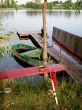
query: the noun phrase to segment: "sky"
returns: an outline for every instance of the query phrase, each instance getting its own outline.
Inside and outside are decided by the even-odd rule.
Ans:
[[[18,2],[18,4],[25,4],[27,2],[34,1],[36,0],[17,0]],[[49,2],[56,1],[56,0],[46,0]],[[67,0],[58,0],[59,1],[63,1],[63,2]],[[77,0],[72,0],[74,2]]]

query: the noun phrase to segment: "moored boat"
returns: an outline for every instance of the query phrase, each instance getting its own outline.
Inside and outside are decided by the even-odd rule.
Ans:
[[[17,32],[17,34],[20,40],[29,40],[30,35],[28,34],[21,33],[21,34]]]
[[[21,44],[16,44],[12,46],[13,53],[14,52],[18,52],[19,53],[26,52],[27,51],[36,49],[37,48],[29,45]]]
[[[21,33],[17,32],[17,34],[20,40],[29,40],[30,39],[31,40],[33,36],[30,35],[30,33]],[[40,32],[36,34],[40,35],[43,39],[43,33],[42,32],[40,33]],[[48,39],[49,37],[46,33],[47,37]]]
[[[40,58],[42,53],[41,50],[42,49],[35,49],[33,50],[27,51],[20,54],[22,56],[32,58]]]
[[[30,65],[31,66],[43,66],[43,62],[41,57],[42,53],[40,49],[36,49],[36,48],[28,45],[20,44],[15,44],[17,45],[13,45],[12,48],[14,54],[13,55],[19,63],[20,60],[21,63],[26,65],[26,66]],[[22,50],[23,50],[23,51],[22,52]]]

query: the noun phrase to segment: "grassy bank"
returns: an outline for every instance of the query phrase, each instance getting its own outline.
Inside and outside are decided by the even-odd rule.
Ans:
[[[47,85],[44,81],[42,84],[33,85],[35,84],[28,85],[30,84],[21,83],[17,83],[15,80],[15,82],[11,84],[8,84],[5,86],[11,88],[11,92],[8,94],[3,93],[1,88],[0,91],[0,110],[82,110],[82,85],[76,82],[73,82],[71,79],[68,83],[65,79],[61,79],[63,80],[57,82],[57,96],[59,101],[59,105],[58,106],[55,104],[55,100],[54,97],[50,97],[47,93],[47,92],[51,87],[50,83],[48,84]],[[0,83],[2,86],[1,82]]]

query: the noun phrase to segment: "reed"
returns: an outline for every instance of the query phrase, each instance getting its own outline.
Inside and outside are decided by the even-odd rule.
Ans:
[[[63,77],[61,80],[62,81],[57,81],[57,86],[56,90],[59,103],[58,107],[55,103],[54,97],[50,97],[47,93],[48,90],[52,88],[51,85],[52,84],[47,84],[44,82],[40,84],[29,84],[25,83],[25,80],[23,83],[23,81],[19,83],[15,80],[14,79],[14,83],[6,85],[7,87],[11,88],[11,90],[10,94],[1,93],[1,92],[0,92],[0,108],[2,110],[3,107],[4,109],[5,110],[81,110],[82,108],[82,88],[81,84],[70,79],[69,79],[68,83]],[[2,90],[2,89],[0,90],[0,91]]]

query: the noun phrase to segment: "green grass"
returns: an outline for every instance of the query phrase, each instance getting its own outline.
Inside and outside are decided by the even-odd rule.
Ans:
[[[57,88],[56,90],[59,103],[58,107],[55,103],[55,101],[54,97],[50,97],[47,93],[47,91],[51,88],[51,84],[49,83],[50,84],[43,82],[42,84],[38,84],[36,85],[32,84],[18,83],[15,81],[11,84],[10,83],[6,83],[5,87],[10,87],[11,89],[11,93],[9,94],[7,94],[0,92],[0,110],[82,110],[82,85],[78,83],[71,80],[68,83],[65,79],[61,79],[63,80],[57,82]],[[2,83],[3,82],[0,82],[1,86],[0,87],[1,88],[0,90],[1,92],[3,88]]]

